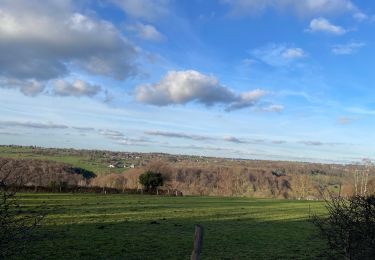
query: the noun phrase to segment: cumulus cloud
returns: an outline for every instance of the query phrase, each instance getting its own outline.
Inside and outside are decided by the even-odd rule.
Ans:
[[[290,47],[284,44],[280,44],[270,43],[263,47],[257,48],[250,51],[251,55],[258,60],[271,66],[285,66],[292,63],[294,61],[303,58],[307,56],[306,52],[302,48]]]
[[[149,24],[144,24],[139,22],[134,25],[131,25],[127,27],[128,30],[134,32],[140,38],[149,41],[159,42],[164,40],[164,36],[153,26]]]
[[[147,20],[155,20],[159,18],[168,14],[169,0],[112,0],[112,2],[118,6],[128,15],[135,18],[139,18]]]
[[[225,110],[229,112],[235,110],[244,108],[248,107],[252,107],[255,106],[258,101],[267,94],[267,92],[263,90],[259,89],[255,89],[255,90],[247,92],[241,93],[239,97],[234,101],[230,104],[227,106]]]
[[[229,5],[231,9],[230,13],[236,16],[251,15],[255,15],[261,13],[267,9],[271,9],[279,11],[288,11],[299,16],[308,17],[319,15],[335,15],[350,12],[357,14],[363,13],[349,0],[225,0],[221,1]]]
[[[8,121],[7,121],[0,121],[0,125],[8,127],[24,127],[28,128],[47,129],[64,129],[68,128],[68,126],[60,124],[48,123],[28,122]]]
[[[135,90],[135,96],[138,101],[144,103],[159,106],[164,106],[176,104],[185,104],[191,102],[195,102],[203,104],[207,106],[211,106],[215,104],[225,104],[227,112],[237,109],[254,106],[261,97],[265,96],[266,92],[260,89],[242,93],[238,95],[230,89],[224,86],[213,76],[209,75],[205,75],[199,72],[192,70],[187,70],[185,71],[169,71],[158,83],[142,85],[138,86]]]
[[[193,70],[189,70],[185,71],[169,71],[159,83],[138,86],[136,90],[136,96],[137,100],[145,103],[162,106],[173,104],[184,104],[192,101],[196,101],[209,106],[218,103],[225,103],[235,101],[235,94],[227,88],[221,85],[216,78],[212,76],[208,76]]]
[[[71,65],[80,67],[90,73],[121,79],[131,77],[137,73],[137,67],[134,63],[137,57],[136,47],[129,43],[110,22],[82,14],[76,11],[71,1],[67,0],[60,1],[56,0],[47,1],[29,0],[2,0],[0,7],[0,76],[21,79],[49,80],[67,75]]]
[[[365,46],[365,43],[359,42],[348,42],[350,43],[342,44],[338,44],[333,46],[331,50],[333,54],[338,55],[349,55],[355,53],[359,49]]]
[[[101,91],[101,87],[97,85],[92,85],[84,81],[80,80],[76,80],[72,82],[70,82],[63,80],[56,80],[53,84],[53,94],[59,96],[71,96],[80,97],[84,96],[91,97],[97,94]]]
[[[42,82],[38,81],[34,79],[26,80],[21,80],[13,78],[0,78],[0,87],[2,88],[17,89],[21,91],[24,95],[31,96],[37,96],[35,95],[42,93],[45,88],[45,84]]]
[[[321,32],[338,35],[342,35],[346,33],[346,30],[343,28],[339,26],[333,24],[327,19],[320,17],[319,18],[315,18],[310,22],[309,29],[307,29],[307,31],[312,32]]]

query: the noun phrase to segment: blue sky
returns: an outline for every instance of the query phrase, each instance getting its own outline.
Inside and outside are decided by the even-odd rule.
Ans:
[[[52,0],[48,1],[28,0],[0,0],[0,144],[34,145],[50,147],[65,147],[127,151],[160,152],[242,158],[336,162],[355,162],[365,158],[375,158],[375,102],[374,98],[375,36],[375,5],[370,1],[326,0],[178,0],[110,0],[86,1]]]

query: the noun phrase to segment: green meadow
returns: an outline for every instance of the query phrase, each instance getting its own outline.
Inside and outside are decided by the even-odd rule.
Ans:
[[[0,158],[24,159],[37,160],[43,160],[52,161],[56,162],[69,164],[75,167],[79,167],[93,172],[98,175],[105,173],[121,173],[127,170],[123,168],[108,168],[108,163],[98,158],[93,159],[86,155],[68,154],[70,153],[65,154],[60,151],[53,154],[36,153],[32,148],[28,147],[14,147],[0,146]]]
[[[205,197],[167,197],[132,195],[66,194],[41,194],[23,193],[18,196],[23,210],[34,211],[40,204],[47,215],[25,252],[28,259],[189,259],[193,246],[194,224],[201,224],[204,228],[204,235],[202,253],[202,259],[315,259],[324,255],[325,245],[317,236],[316,229],[307,221],[310,213],[324,214],[323,202],[262,199]]]

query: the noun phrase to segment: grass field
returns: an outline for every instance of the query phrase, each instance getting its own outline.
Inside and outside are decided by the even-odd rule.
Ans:
[[[321,202],[236,198],[200,197],[171,197],[115,195],[104,195],[90,194],[86,195],[62,194],[20,194],[19,198],[24,209],[33,210],[41,203],[48,214],[36,238],[29,246],[26,252],[29,259],[74,259],[78,258],[91,259],[189,259],[193,243],[194,224],[200,223],[204,228],[204,235],[202,259],[314,259],[321,256],[324,251],[324,243],[317,239],[315,229],[307,220],[310,211],[321,214],[324,210]]]
[[[108,168],[108,163],[102,161],[98,159],[94,160],[89,158],[86,156],[73,155],[69,155],[58,153],[55,155],[45,155],[36,153],[32,148],[28,147],[12,147],[0,146],[0,158],[26,159],[47,160],[52,161],[69,164],[73,166],[83,168],[87,170],[91,171],[98,175],[105,173],[121,173],[127,170],[123,168]]]

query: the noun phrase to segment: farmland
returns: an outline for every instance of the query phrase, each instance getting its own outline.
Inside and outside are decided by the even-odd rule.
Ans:
[[[111,173],[115,173],[124,171],[124,169],[111,169],[107,167],[108,163],[104,161],[89,156],[85,154],[69,153],[65,153],[61,151],[57,152],[52,150],[54,152],[46,152],[46,150],[37,150],[30,147],[14,147],[0,146],[0,157],[6,158],[23,159],[45,160],[52,161],[74,165],[74,166],[83,168],[96,173],[100,173],[104,172]]]
[[[166,197],[133,195],[63,194],[45,194],[23,193],[18,196],[22,207],[26,211],[33,211],[38,205],[42,205],[47,214],[36,236],[26,249],[27,258],[54,259],[96,258],[103,259],[188,259],[192,250],[194,225],[198,223],[204,227],[204,235],[202,259],[306,259],[316,258],[323,255],[325,245],[316,236],[316,229],[307,221],[310,211],[319,214],[325,213],[322,202],[286,200],[210,197]]]

